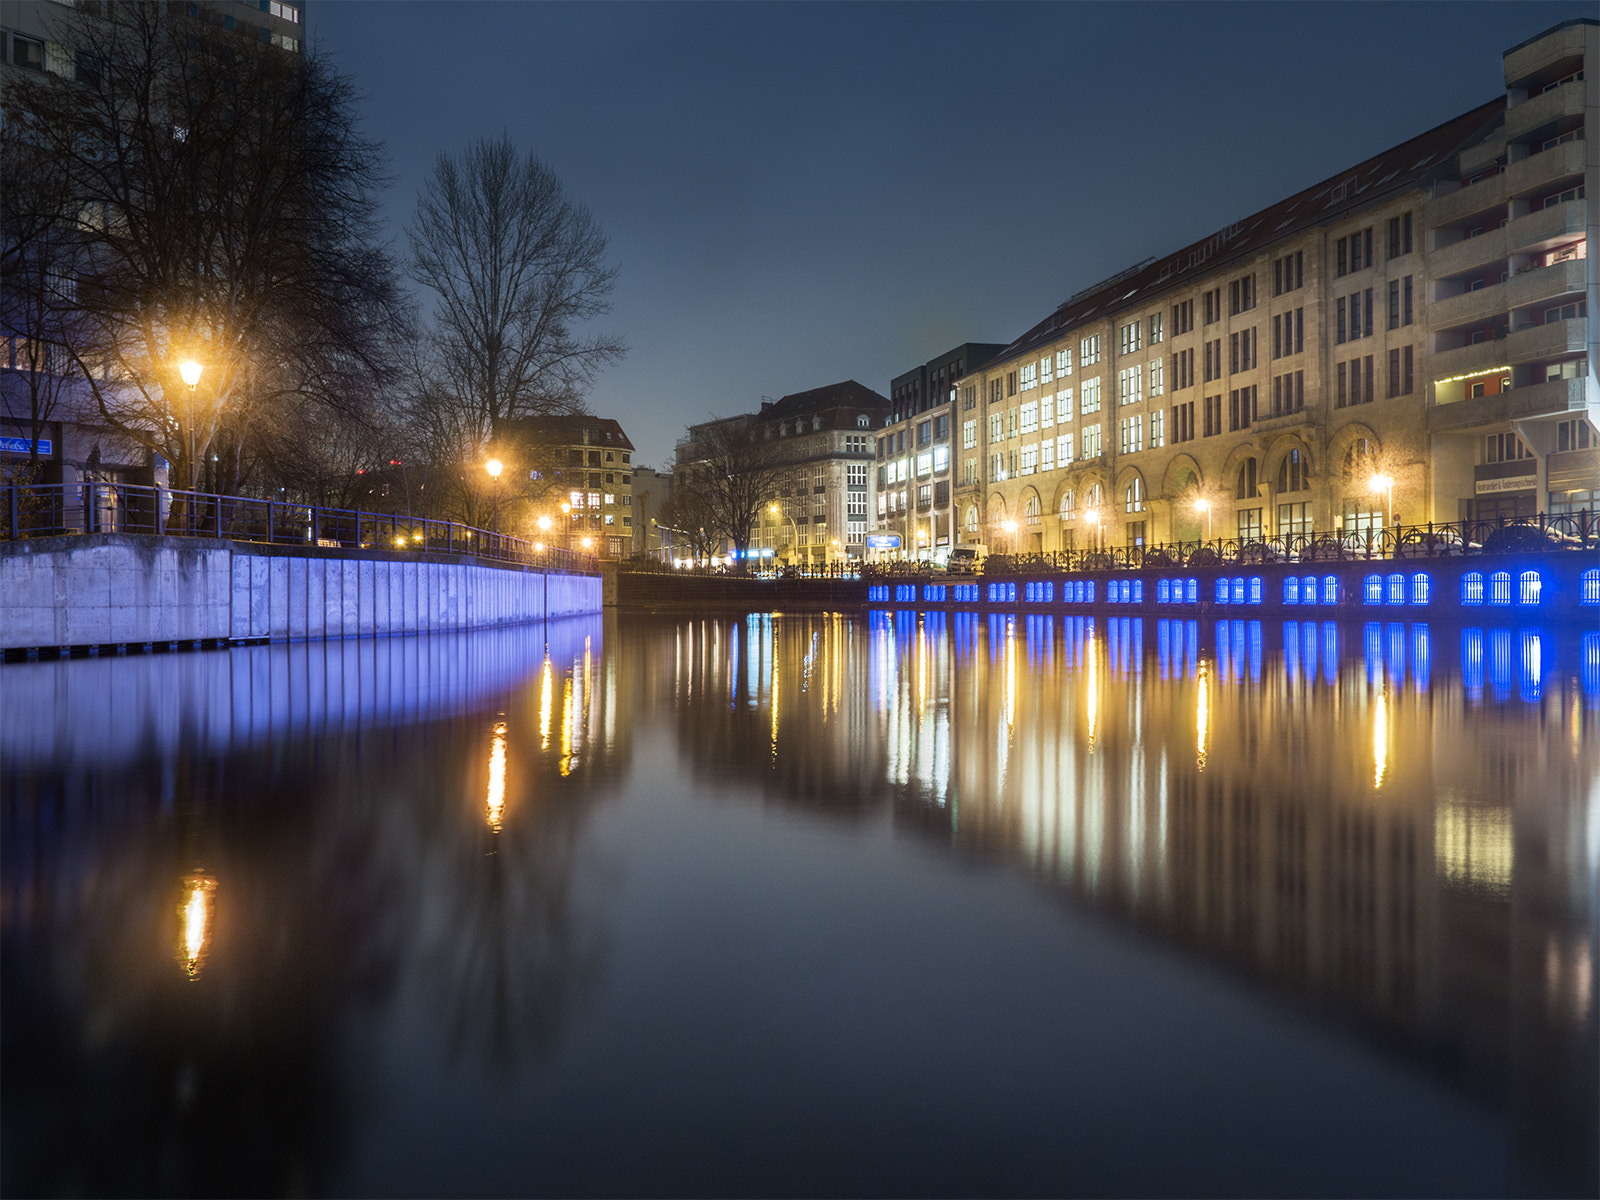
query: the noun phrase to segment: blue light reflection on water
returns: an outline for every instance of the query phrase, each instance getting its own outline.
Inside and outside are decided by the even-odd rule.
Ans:
[[[1216,780],[1217,797],[1227,796],[1228,811],[1266,819],[1261,827],[1282,838],[1298,809],[1280,805],[1277,796],[1283,793],[1311,800],[1305,810],[1314,818],[1355,823],[1349,827],[1366,837],[1364,824],[1376,820],[1377,846],[1383,855],[1399,854],[1405,843],[1385,841],[1390,827],[1382,823],[1405,817],[1414,802],[1390,789],[1403,788],[1407,762],[1432,755],[1432,768],[1444,776],[1459,767],[1450,752],[1418,743],[1390,764],[1382,804],[1317,807],[1330,785],[1316,770],[1289,772],[1289,785],[1274,773],[1287,769],[1265,748],[1246,753],[1244,742],[1234,740],[1272,688],[1259,686],[1265,665],[1269,676],[1317,686],[1320,651],[1326,684],[1334,685],[1339,664],[1339,627],[1332,622],[1283,622],[1281,630],[1266,629],[1259,622],[1219,622],[1215,628],[1217,670],[1197,685],[1196,667],[1205,650],[1197,621],[1155,621],[1152,640],[1137,619],[1115,618],[1105,624],[1105,637],[1095,639],[1093,619],[1063,618],[1059,626],[1035,615],[1020,630],[1010,623],[965,619],[960,613],[946,621],[941,614],[875,614],[869,621],[866,670],[853,676],[867,679],[875,696],[881,690],[885,700],[873,704],[882,722],[848,720],[834,722],[837,741],[805,742],[801,732],[810,724],[818,737],[827,724],[799,703],[808,669],[815,665],[815,679],[823,678],[829,647],[819,637],[822,626],[806,624],[807,618],[758,616],[720,630],[714,623],[680,626],[678,643],[687,657],[663,676],[677,683],[677,722],[663,720],[650,754],[639,751],[640,794],[632,801],[649,819],[648,853],[626,859],[629,870],[606,882],[605,890],[632,894],[639,911],[622,925],[610,980],[648,980],[657,986],[637,1006],[612,998],[628,1020],[623,1028],[609,1022],[604,1004],[585,1012],[556,1040],[556,1053],[544,1060],[522,1059],[515,1082],[505,1076],[485,1087],[481,1097],[514,1098],[541,1115],[542,1130],[525,1135],[537,1142],[554,1176],[570,1191],[583,1176],[560,1173],[585,1156],[561,1150],[561,1136],[582,1140],[575,1113],[624,1112],[633,1131],[657,1129],[650,1105],[673,1095],[679,1107],[715,1112],[770,1151],[772,1134],[757,1122],[742,1125],[736,1108],[695,1089],[725,1082],[717,1057],[692,1037],[719,1022],[750,1039],[744,1053],[773,1066],[794,1071],[803,1100],[838,1085],[844,1112],[881,1138],[884,1129],[848,1099],[852,1077],[807,1074],[803,1059],[820,1057],[831,1069],[837,1061],[827,1040],[809,1041],[842,1015],[864,1021],[874,1035],[870,1043],[852,1042],[850,1033],[835,1028],[833,1036],[853,1054],[885,1055],[886,1078],[907,1077],[907,1092],[890,1091],[895,1100],[911,1100],[919,1087],[938,1090],[939,1080],[921,1074],[917,1054],[900,1058],[896,1032],[925,1057],[943,1038],[963,1053],[986,1043],[966,1041],[975,1025],[957,1013],[932,1013],[907,1036],[905,1023],[922,1021],[899,989],[906,979],[945,981],[932,994],[972,1001],[986,987],[1026,1007],[1040,980],[1028,971],[1041,965],[1011,958],[1002,943],[1018,938],[1039,952],[1040,962],[1060,962],[1072,965],[1050,984],[1069,982],[1072,986],[1047,988],[1048,1002],[1038,1006],[1041,1019],[1107,1035],[1096,1013],[1086,1012],[1084,997],[1100,986],[1088,977],[1106,960],[1074,928],[1070,946],[1032,940],[1036,931],[1002,927],[985,931],[992,945],[982,947],[976,960],[939,958],[935,974],[923,974],[916,947],[926,943],[942,953],[950,946],[937,939],[976,918],[969,898],[966,907],[951,906],[947,897],[938,892],[918,892],[915,900],[857,887],[849,867],[817,849],[837,839],[850,841],[850,854],[867,859],[879,879],[893,879],[897,885],[906,883],[892,854],[878,855],[874,822],[856,823],[859,811],[871,811],[865,796],[893,792],[893,823],[914,845],[969,846],[992,855],[983,859],[1036,873],[1071,899],[1078,881],[1093,878],[1094,889],[1077,898],[1095,912],[1096,927],[1109,927],[1138,946],[1135,928],[1158,929],[1157,947],[1165,936],[1176,938],[1186,953],[1204,957],[1217,953],[1230,972],[1248,979],[1252,970],[1246,953],[1239,961],[1206,940],[1223,929],[1195,930],[1176,917],[1168,930],[1158,904],[1172,889],[1192,882],[1186,872],[1202,863],[1207,834],[1225,811],[1214,809],[1203,786],[1191,786]],[[1505,649],[1505,671],[1490,666],[1491,687],[1505,713],[1487,711],[1474,717],[1505,716],[1524,721],[1516,729],[1535,739],[1543,727],[1536,712],[1525,711],[1562,700],[1566,677],[1581,675],[1583,693],[1591,708],[1600,694],[1600,635],[1521,628],[1463,630],[1459,664],[1448,653],[1448,635],[1435,665],[1430,628],[1426,623],[1388,623],[1363,626],[1361,658],[1344,662],[1347,683],[1363,668],[1392,689],[1388,720],[1395,722],[1393,747],[1410,745],[1399,739],[1405,730],[1425,730],[1426,706],[1392,695],[1409,672],[1413,691],[1425,691],[1432,683],[1448,696],[1459,672],[1462,684],[1470,683],[1470,653],[1476,647],[1481,690],[1486,640]],[[279,723],[268,722],[265,732],[269,742],[305,737],[312,740],[401,720],[430,721],[502,706],[520,689],[512,664],[536,678],[546,653],[543,640],[493,642],[493,652],[478,652],[465,642],[450,643],[462,652],[413,657],[424,673],[439,668],[446,676],[407,674],[404,655],[384,669],[400,671],[399,682],[368,689],[365,680],[376,679],[380,654],[353,672],[345,664],[342,647],[331,647],[315,672],[303,669],[296,675],[296,687],[304,687]],[[1518,868],[1500,812],[1485,797],[1439,798],[1435,816],[1430,806],[1415,827],[1422,832],[1419,871],[1425,880],[1437,876],[1470,891],[1480,880]],[[937,695],[937,672],[929,669],[928,712],[915,708],[924,702],[924,687],[915,677],[923,658],[947,653],[961,659],[963,630],[972,672],[985,672],[989,656],[976,655],[976,638],[991,637],[991,653],[1004,665],[1004,647],[1022,635],[1030,672],[1017,679],[1016,722],[976,720],[985,701],[981,686],[969,696]],[[1142,690],[1170,702],[1179,719],[1153,719],[1141,737],[1149,738],[1134,755],[1119,738],[1127,738],[1131,689],[1110,693],[1106,681],[1137,677],[1145,653],[1157,659],[1162,679],[1172,686]],[[1028,1090],[1032,1076],[1025,1061],[1001,1054],[1005,1069],[984,1084],[1007,1119],[1027,1120],[1009,1102],[1018,1093],[1049,1103],[1041,1111],[1056,1115],[1070,1111],[1076,1125],[1097,1120],[1090,1108],[1075,1108],[1072,1091]],[[173,657],[105,663],[113,670],[143,661],[166,670],[202,664],[200,673],[173,677],[170,697],[186,688],[197,687],[198,705],[180,698],[179,709],[195,713],[217,695],[225,706],[252,693],[231,687],[219,690],[202,679],[211,663],[252,656],[240,650],[229,655]],[[628,725],[628,711],[643,729],[651,720],[659,694],[645,683],[671,657],[643,632],[636,635],[639,654],[622,662],[640,689],[637,707],[625,710],[619,726]],[[10,771],[36,760],[21,752],[24,731],[18,723],[12,682],[39,668],[57,680],[96,663],[29,664],[24,672],[4,674],[8,690],[0,753]],[[581,683],[591,658],[597,663],[607,654],[598,628],[550,639],[549,653],[575,688]],[[782,693],[784,732],[775,734],[772,760],[757,759],[760,783],[746,795],[735,784],[741,772],[753,770],[744,754],[750,719],[763,729],[771,706],[775,718],[779,692]],[[844,1124],[824,1128],[802,1122],[804,1161],[832,1162],[851,1135]],[[1542,955],[1553,955],[1560,980],[1577,979],[1579,944],[1560,928],[1554,942],[1536,938]],[[1368,1008],[1381,996],[1358,978],[1347,995],[1332,986],[1318,1002],[1372,1018]],[[1210,706],[1212,743],[1203,778],[1194,774],[1195,703],[1202,694]],[[704,932],[749,929],[748,953],[729,960],[707,951]],[[491,856],[497,864],[517,862],[507,840],[491,855],[492,842],[470,843],[452,871],[481,865]],[[1034,708],[1043,689],[1029,677],[1063,674],[1062,686],[1049,689],[1074,717],[1072,722],[1051,722],[1058,710]],[[830,976],[807,983],[803,971],[782,971],[783,960],[814,969],[820,960],[843,961],[853,972],[849,984]],[[637,1074],[641,1062],[701,1063],[700,1072],[676,1071],[666,1089]],[[559,1073],[569,1060],[571,1075],[558,1075],[560,1104],[549,1095],[528,1089],[529,1061],[543,1062],[538,1070]],[[1090,688],[1101,689],[1092,702],[1096,725],[1095,753],[1085,755],[1082,744],[1060,730],[1073,729],[1091,705]],[[438,1108],[470,1097],[476,1073],[458,1064]],[[873,754],[848,755],[847,747],[876,747],[879,729],[892,751],[893,773],[878,779]],[[574,716],[575,741],[582,747],[587,720],[592,723],[603,708],[598,688],[590,699],[585,688],[583,711]],[[1057,1047],[1042,1025],[1031,1034],[1029,1054],[1058,1067]],[[1217,998],[1185,1009],[1187,1038],[1208,1024]],[[774,1103],[786,1115],[803,1112],[810,1104],[788,1106],[759,1089],[755,1098],[745,1089],[745,1105],[757,1110]],[[802,834],[764,856],[760,847],[740,838],[781,835],[800,826]],[[308,663],[323,655],[323,647],[256,648],[263,650]],[[379,696],[415,691],[432,702],[387,707],[375,703]],[[982,770],[1004,743],[1007,766],[1004,787]],[[928,913],[927,924],[882,923],[884,912],[897,915],[903,910]],[[686,795],[709,793],[725,808],[706,817]],[[1045,1132],[1055,1121],[1024,1125],[1017,1145],[1024,1156],[1036,1133]],[[760,701],[753,713],[751,703],[736,704],[729,717],[729,685],[743,678],[747,701]],[[1115,1120],[1096,1127],[1096,1136],[1131,1147],[1138,1139],[1124,1141]],[[666,816],[681,809],[695,812],[692,833],[672,827]],[[427,732],[442,760],[454,735],[446,727]],[[463,1106],[498,1136],[503,1115]],[[716,980],[735,991],[739,1004],[710,995],[701,986]],[[1077,1147],[1077,1154],[1089,1172],[1095,1170],[1095,1136]],[[826,929],[832,938],[826,954],[816,954],[807,930]],[[1270,996],[1302,985],[1270,974],[1264,980]],[[1555,1003],[1538,990],[1547,971],[1545,957],[1535,964],[1537,1005]],[[1137,992],[1137,1006],[1160,1005],[1162,987]],[[1384,1033],[1402,1040],[1412,1036],[1412,1027],[1399,1017]],[[1072,905],[1049,904],[1050,921],[1072,921]],[[646,1158],[662,1152],[646,1133],[633,1150]],[[662,1048],[687,1036],[692,1052],[680,1059]],[[666,896],[686,905],[688,919],[674,925]],[[852,929],[870,950],[858,961],[849,954]],[[1171,1190],[1179,1175],[1156,1175],[1148,1190]],[[961,765],[970,773],[959,804],[966,816],[961,821],[955,811]],[[445,888],[447,872],[419,873],[429,888]],[[417,1151],[398,1139],[388,1147],[397,1162]],[[1271,1176],[1224,1177],[1244,1190]],[[886,1020],[874,1021],[871,996],[882,994]],[[1142,1094],[1127,1072],[1116,1076],[1136,1100]],[[466,673],[468,686],[441,685],[448,673]],[[335,791],[322,803],[330,820],[342,798]],[[186,743],[172,740],[165,752],[173,758],[187,754]],[[1297,1104],[1307,1093],[1302,1089],[1285,1090],[1284,1104]],[[1504,1185],[1504,1175],[1483,1175],[1485,1191]],[[1263,922],[1281,909],[1277,905],[1246,914]],[[1237,1151],[1253,1134],[1235,1134],[1236,1140],[1216,1143]],[[892,1137],[926,1118],[921,1108],[905,1126],[893,1125]],[[731,1175],[747,1184],[772,1183],[771,1176]],[[1009,1179],[999,1190],[1026,1190],[1027,1178]],[[1468,768],[1451,786],[1472,787],[1475,774]],[[1250,1129],[1273,1120],[1269,1113],[1246,1118]],[[441,1135],[438,1129],[417,1131],[417,1145]],[[1117,1176],[1091,1175],[1099,1187],[1115,1186]],[[1330,695],[1319,692],[1316,712],[1327,715]],[[464,986],[452,971],[428,971],[445,977],[449,986]],[[387,1095],[370,1101],[373,1108],[392,1113]],[[359,840],[369,831],[361,820],[347,832]],[[1341,1055],[1351,1055],[1353,1044],[1337,1041],[1331,1047]],[[700,1145],[685,1121],[683,1145]],[[1179,980],[1181,996],[1188,1003],[1192,980]],[[467,777],[459,770],[440,771],[439,780]],[[519,889],[537,875],[507,877]],[[688,701],[684,681],[695,677],[694,701]],[[1449,888],[1441,885],[1438,903],[1452,904]],[[667,1025],[666,1038],[652,1041],[652,1028]],[[541,794],[541,803],[557,803],[554,787]],[[1284,658],[1283,677],[1270,660],[1280,652]],[[433,1113],[426,1100],[412,1097],[407,1102]],[[671,961],[672,970],[652,972],[651,964]],[[1564,1005],[1573,1001],[1567,991],[1551,992]],[[518,746],[514,735],[510,757],[515,774]],[[783,1047],[796,1042],[807,1053],[791,1054]],[[1155,980],[1154,968],[1143,967],[1145,984]],[[959,739],[954,754],[939,739]],[[1321,1052],[1297,1045],[1297,1052],[1313,1057]],[[460,1014],[469,1020],[482,1014],[469,1007]],[[588,1090],[584,1077],[606,1081]],[[828,912],[839,910],[839,924],[829,923]],[[741,856],[751,856],[747,871],[740,872]],[[1230,1030],[1229,1038],[1248,1039],[1252,1035]],[[644,1184],[638,1176],[627,1177],[635,1190]],[[1491,892],[1471,891],[1475,904]],[[772,955],[773,942],[782,942],[783,954]],[[937,1157],[942,1152],[936,1144],[923,1152]],[[1060,1022],[1064,1003],[1073,1020]],[[1526,785],[1525,766],[1513,772]],[[1350,745],[1365,748],[1361,738],[1346,739]],[[1272,1021],[1291,1019],[1270,1009]],[[954,1176],[969,1184],[983,1176]],[[1314,854],[1336,853],[1331,843]],[[938,1059],[940,1070],[950,1069],[950,1060]],[[1266,944],[1271,938],[1256,938],[1249,945]],[[229,728],[251,729],[249,720]],[[836,814],[840,807],[849,815],[841,822]],[[437,896],[428,896],[428,906],[441,903]],[[941,718],[939,703],[952,705]],[[1243,852],[1245,841],[1226,852]],[[450,1190],[431,1179],[433,1190]],[[1061,659],[1052,659],[1059,639]],[[864,1151],[863,1164],[877,1161]],[[741,1073],[738,1083],[748,1088],[748,1079]],[[858,1176],[878,1184],[880,1176]],[[1295,880],[1284,880],[1289,895]],[[654,947],[641,958],[640,947]]]

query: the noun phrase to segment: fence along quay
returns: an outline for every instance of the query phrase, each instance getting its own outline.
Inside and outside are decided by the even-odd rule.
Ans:
[[[9,658],[207,647],[238,643],[463,631],[601,611],[601,578],[594,558],[451,522],[121,484],[9,486],[3,499],[4,539],[0,541],[0,649]]]

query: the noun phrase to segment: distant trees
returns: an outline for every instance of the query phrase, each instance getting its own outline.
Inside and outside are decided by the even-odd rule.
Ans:
[[[74,79],[43,73],[9,78],[4,99],[6,190],[35,211],[20,215],[7,196],[7,223],[21,215],[53,231],[7,267],[6,292],[59,320],[56,346],[89,391],[102,421],[168,459],[175,484],[190,476],[190,432],[197,459],[214,467],[196,481],[223,490],[235,490],[261,465],[275,478],[303,452],[302,432],[361,413],[382,382],[391,382],[408,315],[397,273],[376,239],[377,191],[384,181],[379,147],[358,135],[353,87],[320,56],[290,52],[222,28],[207,11],[166,4],[120,4],[60,13],[56,37],[75,52]],[[186,357],[203,364],[201,383],[192,395],[178,375]]]
[[[584,392],[598,371],[624,353],[622,340],[606,334],[584,334],[579,326],[608,312],[617,269],[606,262],[607,240],[588,209],[567,197],[558,176],[535,156],[519,152],[508,137],[474,142],[459,155],[440,154],[424,186],[407,233],[412,278],[434,295],[435,307],[417,367],[413,419],[441,451],[469,459],[502,438],[511,424],[531,417],[580,411]]]
[[[716,420],[689,428],[688,453],[681,453],[674,480],[674,507],[686,510],[693,508],[716,537],[732,544],[742,562],[754,527],[759,524],[763,506],[775,490],[787,460],[771,442],[757,436],[748,416]]]

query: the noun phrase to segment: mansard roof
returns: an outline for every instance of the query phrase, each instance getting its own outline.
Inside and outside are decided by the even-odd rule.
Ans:
[[[1506,103],[1502,96],[1459,116],[1164,257],[1147,259],[1070,297],[1043,320],[1007,346],[996,358],[1009,359],[1057,339],[1073,327],[1112,316],[1178,289],[1232,261],[1243,260],[1273,244],[1320,225],[1332,223],[1418,185],[1499,117]]]

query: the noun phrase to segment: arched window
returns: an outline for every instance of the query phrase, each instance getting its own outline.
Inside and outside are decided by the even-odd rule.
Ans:
[[[979,530],[979,516],[977,508],[971,505],[967,511],[966,520],[965,524],[967,533],[975,536]]]
[[[1023,511],[1025,525],[1036,526],[1040,524],[1041,501],[1036,493],[1030,493],[1025,502]]]
[[[1236,498],[1240,500],[1253,500],[1257,498],[1257,461],[1252,458],[1244,463],[1240,470],[1237,483]]]
[[[1278,492],[1283,493],[1309,490],[1310,458],[1297,448],[1290,451],[1281,465],[1278,480]]]
[[[1129,513],[1135,513],[1144,511],[1144,490],[1142,480],[1136,476],[1128,486],[1125,495],[1125,511]]]
[[[1369,439],[1361,438],[1354,441],[1346,453],[1343,465],[1343,474],[1345,479],[1363,483],[1375,472],[1375,451]]]
[[[1541,578],[1539,572],[1530,570],[1522,573],[1519,578],[1518,603],[1524,605],[1539,605],[1541,597]]]
[[[1086,494],[1086,503],[1088,507],[1099,508],[1103,506],[1103,494],[1101,485],[1098,483],[1094,483]]]
[[[1060,501],[1059,514],[1061,521],[1072,521],[1076,518],[1075,495],[1071,488],[1063,492]]]

